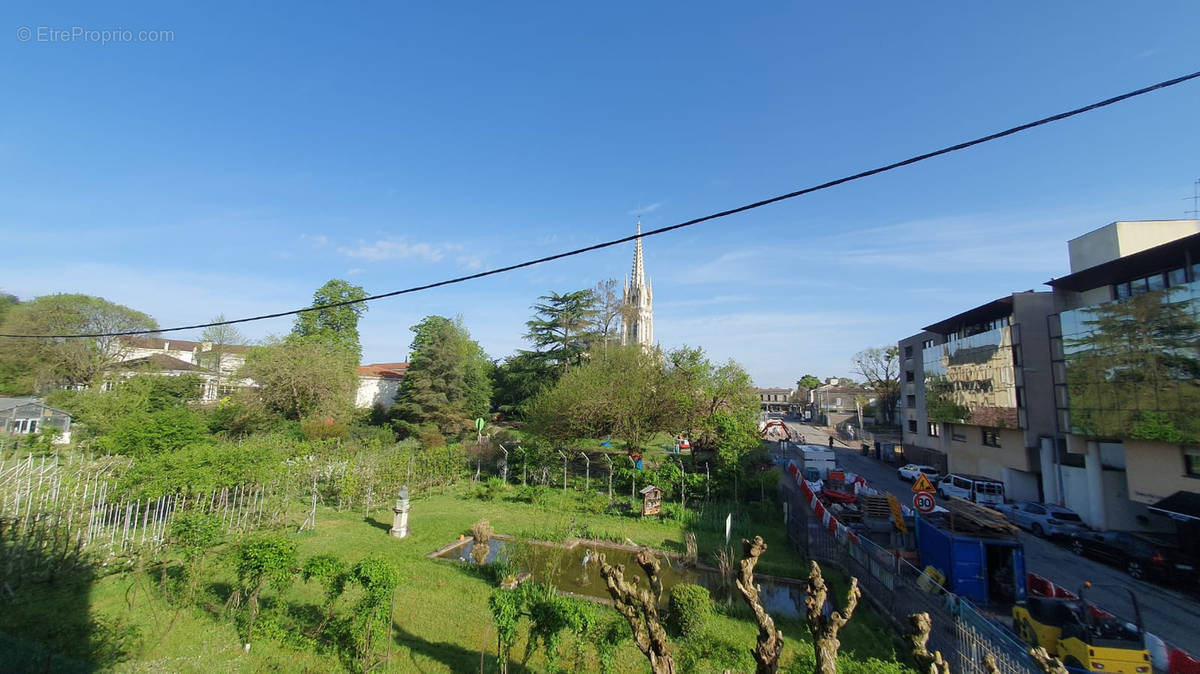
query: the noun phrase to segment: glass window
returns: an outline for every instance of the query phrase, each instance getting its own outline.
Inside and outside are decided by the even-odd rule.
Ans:
[[[906,406],[909,408],[916,408],[915,395],[909,393],[906,397]]]
[[[905,358],[911,358],[913,355],[913,348],[910,344],[909,346],[905,346]]]
[[[1163,274],[1155,274],[1147,277],[1147,279],[1149,290],[1154,291],[1165,289],[1166,285]]]
[[[1193,263],[1191,269],[1191,277],[1192,281],[1200,280],[1200,263]]]
[[[1041,515],[1046,513],[1046,509],[1038,505],[1029,505],[1026,509],[1031,513]]]
[[[1130,282],[1131,295],[1139,295],[1148,292],[1148,288],[1147,279],[1141,278]]]
[[[1123,283],[1114,284],[1114,296],[1118,299],[1130,297],[1130,285],[1127,281]]]
[[[985,428],[981,428],[982,436],[982,444],[994,447],[1000,447],[998,433],[995,429]]]
[[[907,423],[909,431],[913,433],[917,433],[917,420],[910,419]]]
[[[928,435],[931,437],[940,437],[940,423],[934,422],[928,422]]]
[[[1184,268],[1177,268],[1179,269],[1174,269],[1167,272],[1168,284],[1173,287],[1183,285],[1187,282],[1185,270]]]
[[[1184,448],[1185,472],[1186,476],[1200,478],[1200,448]]]
[[[906,377],[906,382],[912,382],[915,380],[915,376],[914,371],[907,370],[905,375]]]

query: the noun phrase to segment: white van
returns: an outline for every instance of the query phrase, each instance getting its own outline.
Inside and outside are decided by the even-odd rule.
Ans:
[[[955,497],[966,499],[981,505],[1005,503],[1003,481],[976,475],[963,474],[951,472],[944,477],[937,485],[937,493],[944,498]]]

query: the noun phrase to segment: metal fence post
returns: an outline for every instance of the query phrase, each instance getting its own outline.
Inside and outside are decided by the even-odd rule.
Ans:
[[[585,492],[590,493],[590,461],[589,457],[585,453],[581,451],[580,453],[582,457],[585,461]]]
[[[559,454],[563,459],[563,488],[564,494],[566,490],[567,478],[567,469],[568,457],[562,450],[558,450]]]
[[[612,489],[613,467],[611,459],[606,452],[603,456],[608,465],[609,469],[608,474],[608,497],[611,502],[612,499]]]

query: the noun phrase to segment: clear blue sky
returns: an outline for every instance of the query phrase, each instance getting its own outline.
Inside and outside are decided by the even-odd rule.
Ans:
[[[1199,69],[1200,2],[1118,2],[877,4],[795,3],[789,7],[699,3],[416,3],[60,3],[7,4],[0,12],[0,234],[5,246],[0,287],[24,298],[55,292],[86,292],[147,311],[164,326],[303,306],[327,279],[341,276],[378,293],[632,233],[638,208],[647,227],[661,226],[867,168]],[[1066,273],[1066,240],[1117,219],[1182,218],[1200,168],[1200,81],[1026,134],[787,203],[646,241],[646,265],[655,285],[655,335],[667,348],[687,343],[745,364],[759,385],[791,385],[801,374],[846,375],[853,352],[912,334],[934,320]],[[375,303],[361,324],[366,362],[403,360],[414,324],[427,313],[458,314],[494,358],[519,349],[530,306],[541,293],[576,289],[628,273],[633,244],[451,288]],[[168,42],[49,41],[49,31],[74,29],[172,30]],[[254,338],[289,330],[290,320],[244,326]]]

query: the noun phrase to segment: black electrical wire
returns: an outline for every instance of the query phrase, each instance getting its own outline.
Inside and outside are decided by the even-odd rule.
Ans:
[[[1054,122],[1062,120],[1200,77],[1200,70],[1087,105],[964,142],[908,158],[897,162],[727,210],[643,232],[640,237],[649,237],[755,209],[903,167],[936,157],[958,151]],[[59,339],[149,335],[258,321],[382,299],[460,283],[536,265],[605,248],[635,240],[640,236],[636,234],[593,245],[468,275],[352,300],[238,319],[153,330],[141,330],[61,335],[24,335],[0,334],[4,338],[52,338]]]

